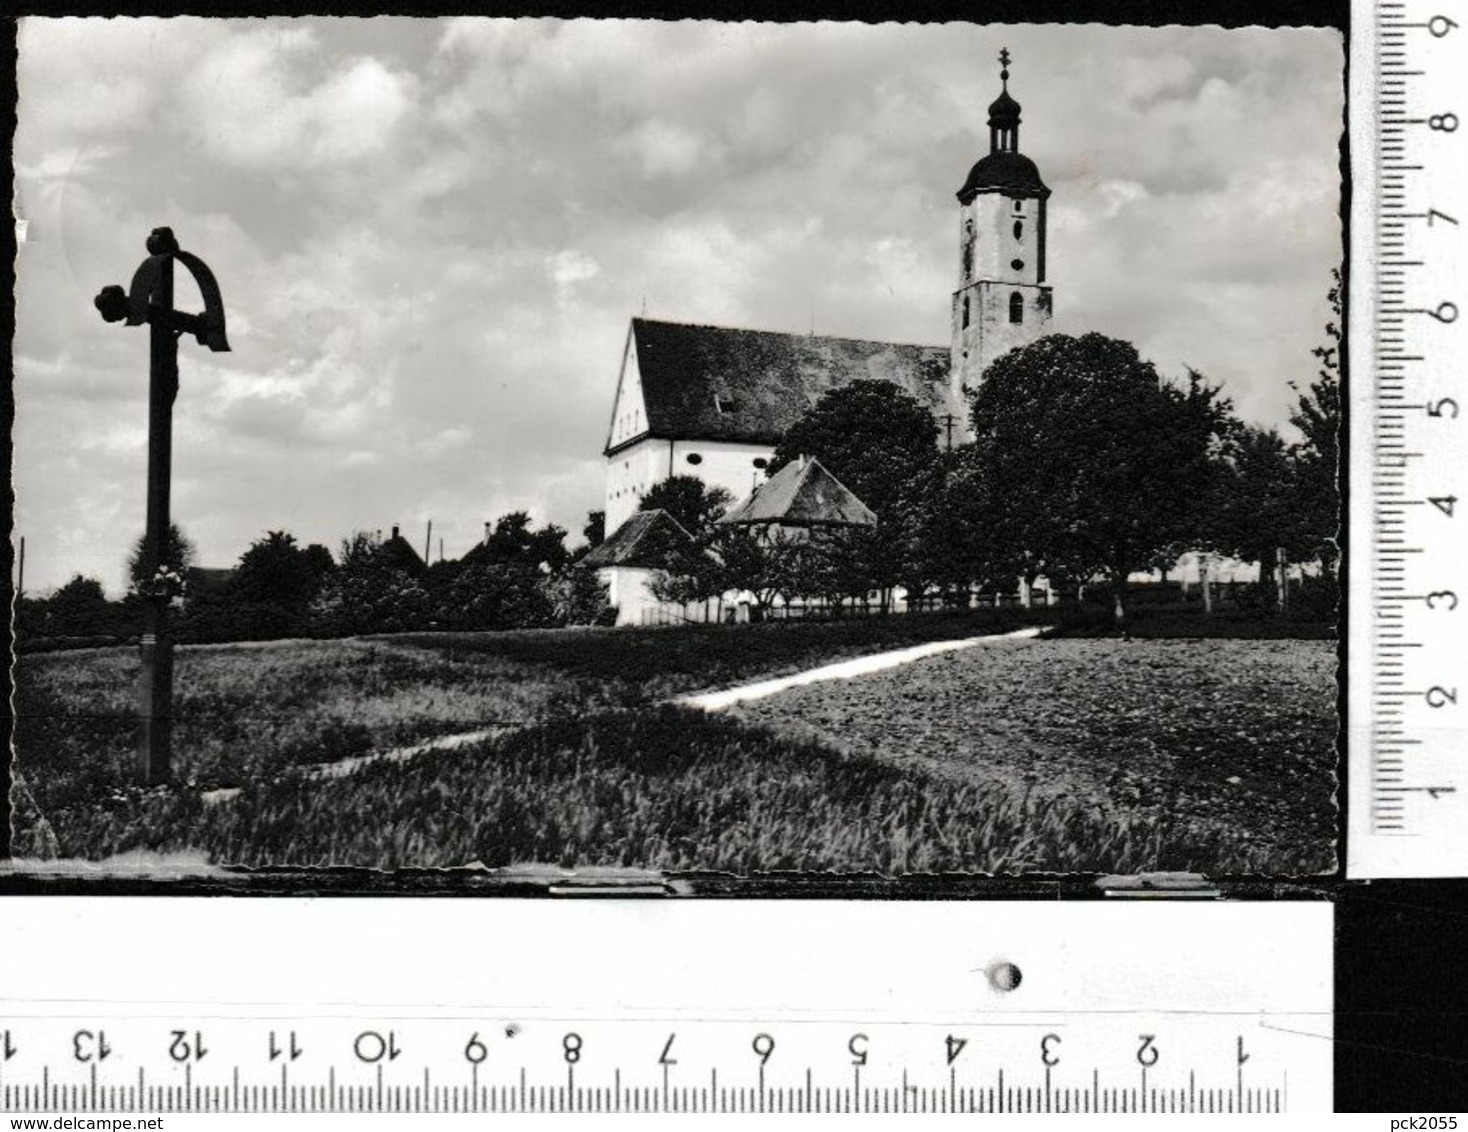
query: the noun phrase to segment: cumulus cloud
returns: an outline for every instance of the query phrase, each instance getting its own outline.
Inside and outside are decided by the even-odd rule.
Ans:
[[[257,167],[288,163],[293,169],[352,161],[380,152],[395,141],[397,127],[409,109],[412,81],[371,57],[358,58],[341,65],[323,64],[318,36],[310,28],[291,28],[276,32],[264,30],[241,36],[213,53],[208,66],[195,70],[184,85],[181,102],[187,109],[188,128],[203,150],[222,163]]]
[[[564,249],[551,258],[550,265],[552,277],[557,287],[564,293],[576,284],[594,278],[600,269],[596,261],[589,256],[574,249]]]
[[[577,532],[601,498],[600,454],[627,319],[645,304],[653,317],[943,344],[956,261],[956,187],[988,143],[983,111],[997,90],[992,56],[1006,43],[1014,54],[1012,90],[1025,106],[1021,142],[1051,184],[1049,262],[1058,329],[1129,336],[1168,373],[1191,363],[1223,383],[1246,415],[1276,425],[1287,415],[1289,379],[1310,375],[1329,269],[1339,261],[1340,38],[1307,31],[830,24],[789,25],[467,19],[445,20],[36,20],[21,24],[16,192],[32,233],[18,260],[15,464],[18,530],[28,537],[28,580],[44,588],[82,568],[115,588],[143,518],[146,334],[97,320],[90,300],[102,284],[127,281],[150,228],[166,222],[214,267],[224,291],[234,353],[213,355],[183,341],[175,452],[175,513],[209,564],[228,564],[267,528],[332,545],[353,530],[433,524],[450,554],[462,553],[494,516],[521,506]]]

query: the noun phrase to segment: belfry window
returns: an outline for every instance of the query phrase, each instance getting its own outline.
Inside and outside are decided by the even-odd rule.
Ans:
[[[967,328],[970,324],[971,318],[971,311],[970,296],[964,295],[962,303],[962,316],[961,323],[963,328]]]
[[[1014,324],[1023,324],[1024,302],[1021,292],[1013,292],[1010,297],[1009,304],[1009,321]]]
[[[1019,220],[1016,220],[1013,225],[1013,235],[1016,240],[1023,240],[1023,221]]]

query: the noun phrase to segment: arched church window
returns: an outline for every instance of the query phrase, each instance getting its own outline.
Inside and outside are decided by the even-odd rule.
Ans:
[[[1019,324],[1023,323],[1024,303],[1022,294],[1016,291],[1011,294],[1009,302],[1009,321],[1014,324]]]

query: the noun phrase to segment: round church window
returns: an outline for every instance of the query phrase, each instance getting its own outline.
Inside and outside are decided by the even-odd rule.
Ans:
[[[755,458],[753,461],[753,466],[758,469],[765,469],[768,465],[768,460],[765,458]]]
[[[698,465],[702,463],[703,457],[697,453],[691,453],[686,456],[687,462],[691,465]]]
[[[1025,265],[1023,260],[1017,258],[1011,261],[1011,266],[1013,270],[1018,271],[1023,270]]]

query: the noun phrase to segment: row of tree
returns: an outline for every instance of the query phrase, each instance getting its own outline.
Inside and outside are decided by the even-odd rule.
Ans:
[[[593,513],[586,527],[588,545],[571,552],[565,545],[566,531],[552,523],[535,529],[524,511],[501,516],[485,539],[460,559],[425,563],[402,538],[358,532],[343,541],[335,557],[319,543],[302,547],[288,531],[268,531],[248,548],[231,571],[217,581],[195,567],[195,548],[176,526],[170,529],[165,566],[190,580],[174,622],[179,638],[186,641],[216,641],[441,629],[483,630],[607,623],[611,616],[604,589],[591,571],[574,569],[576,563],[602,535],[599,513]],[[78,575],[46,599],[26,599],[19,604],[17,626],[21,637],[126,637],[136,633],[141,620],[141,549],[137,547],[128,561],[133,590],[120,601],[108,601],[99,581]]]
[[[660,600],[697,602],[733,590],[748,591],[758,607],[780,600],[819,600],[839,608],[875,592],[884,605],[899,586],[912,598],[964,599],[977,588],[1012,590],[1018,578],[1031,584],[1042,575],[1061,588],[1101,582],[1111,588],[1117,619],[1124,618],[1128,576],[1171,567],[1189,550],[1260,563],[1263,578],[1281,550],[1289,563],[1313,562],[1328,586],[1338,558],[1339,325],[1333,319],[1316,354],[1319,373],[1297,396],[1291,418],[1298,440],[1241,422],[1218,387],[1193,370],[1182,383],[1168,381],[1129,343],[1097,334],[1049,336],[997,359],[969,401],[972,442],[941,450],[932,413],[891,382],[863,381],[827,392],[783,437],[769,466],[772,474],[799,456],[815,457],[878,515],[875,529],[760,530],[718,524],[729,496],[688,476],[664,482],[647,494],[641,506],[665,508],[695,535],[698,546],[653,584]],[[1329,295],[1339,318],[1339,277]]]

